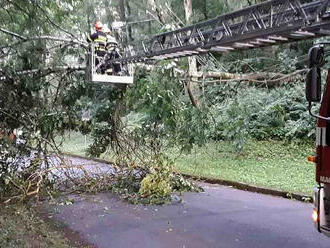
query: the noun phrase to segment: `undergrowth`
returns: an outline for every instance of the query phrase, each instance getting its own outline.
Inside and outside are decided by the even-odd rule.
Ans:
[[[11,205],[7,206],[0,204],[0,225],[1,229],[0,234],[0,247],[7,248],[15,248],[19,247],[22,248],[45,247],[51,247],[55,248],[60,247],[67,248],[72,247],[67,240],[62,236],[65,236],[46,223],[39,217],[34,210],[25,205]]]

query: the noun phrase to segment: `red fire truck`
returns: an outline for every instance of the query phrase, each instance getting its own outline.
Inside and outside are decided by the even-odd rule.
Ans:
[[[316,225],[318,231],[330,237],[330,68],[328,72],[324,92],[322,98],[321,82],[322,80],[321,67],[325,65],[325,47],[330,45],[330,43],[320,43],[311,48],[309,52],[309,67],[310,69],[307,75],[306,82],[306,97],[309,104],[309,111],[312,117],[317,118],[316,137],[316,156],[309,157],[310,161],[315,162],[316,166],[316,181],[319,185],[314,190],[314,204],[313,219]],[[313,113],[312,108],[313,103],[316,103],[321,101],[320,113],[318,114]]]

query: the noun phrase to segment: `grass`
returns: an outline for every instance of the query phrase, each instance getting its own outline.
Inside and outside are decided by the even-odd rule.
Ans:
[[[61,148],[62,152],[64,152],[82,156],[85,156],[86,154],[86,150],[88,147],[92,142],[92,140],[87,136],[85,136],[81,134],[73,132],[74,133],[70,133],[66,136],[64,141],[63,141],[59,139],[55,141],[60,142],[58,143],[62,142],[61,144]]]
[[[176,168],[179,172],[191,175],[217,179],[230,180],[268,188],[302,194],[311,195],[313,187],[315,183],[315,165],[306,161],[306,156],[314,154],[314,149],[312,144],[305,144],[287,143],[279,141],[249,141],[246,145],[243,153],[238,154],[233,151],[233,146],[228,142],[211,143],[206,146],[201,148],[195,147],[191,154],[183,154],[176,159]],[[87,138],[86,144],[84,136],[74,133],[63,144],[62,148],[64,152],[80,155],[84,155],[86,147],[92,141]],[[170,151],[173,156],[178,156],[178,152]]]
[[[29,208],[25,205],[0,205],[0,247],[9,248],[15,248],[19,247],[22,248],[45,247],[50,247],[58,248],[56,247],[66,248],[71,247],[68,241],[64,238],[62,234],[55,230],[53,227],[46,223],[40,218],[36,215],[35,211]]]
[[[177,159],[176,164],[178,171],[188,174],[196,176],[234,181],[279,190],[310,195],[312,194],[312,190],[315,183],[315,168],[313,164],[306,161],[307,156],[313,154],[313,149],[311,145],[307,145],[287,144],[283,142],[275,141],[250,141],[246,146],[244,151],[241,155],[233,152],[230,143],[224,142],[209,144],[203,148],[195,148],[192,154],[184,155]]]

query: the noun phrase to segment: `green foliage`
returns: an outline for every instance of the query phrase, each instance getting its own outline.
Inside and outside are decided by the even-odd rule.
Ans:
[[[315,123],[306,110],[306,104],[304,94],[304,85],[300,83],[293,85],[289,85],[274,89],[258,88],[247,86],[240,86],[236,88],[231,88],[228,93],[228,97],[225,97],[223,89],[228,89],[228,86],[215,86],[207,89],[206,98],[216,99],[217,102],[211,108],[216,120],[217,132],[209,135],[215,139],[234,140],[239,152],[246,138],[251,137],[259,140],[272,139],[282,139],[287,140],[298,139],[302,140],[311,139]]]
[[[129,105],[136,112],[143,114],[144,118],[142,119],[141,128],[134,131],[140,132],[140,136],[149,139],[153,139],[156,143],[166,145],[170,147],[175,146],[179,146],[185,151],[189,151],[194,144],[203,145],[207,139],[207,135],[213,125],[209,113],[208,107],[202,103],[198,109],[193,107],[184,94],[184,87],[173,74],[171,69],[162,69],[152,72],[148,78],[142,78],[133,88],[129,89],[125,97],[129,101]]]
[[[190,191],[197,192],[203,192],[203,188],[199,186],[193,182],[185,178],[180,174],[171,174],[171,186],[174,191],[177,192],[181,193],[182,192],[192,192]]]
[[[102,92],[93,99],[92,100],[95,105],[91,115],[92,120],[86,131],[90,130],[92,137],[94,141],[92,145],[88,148],[88,153],[93,156],[99,156],[106,151],[109,146],[114,149],[119,148],[118,144],[119,140],[119,135],[122,131],[122,123],[121,118],[125,112],[125,109],[122,109],[124,104],[123,99],[123,92],[121,89],[110,87],[103,87]]]
[[[143,178],[141,182],[141,186],[139,190],[140,195],[143,197],[161,198],[169,197],[172,190],[170,186],[170,183],[168,178],[164,178],[164,174],[162,173],[157,173],[153,174],[149,174]]]
[[[105,156],[110,155],[112,159],[119,167],[127,169],[112,187],[113,190],[127,196],[126,198],[133,202],[161,203],[168,200],[173,189],[178,190],[185,190],[194,188],[185,179],[175,176],[170,160],[162,155],[168,147],[179,146],[184,150],[190,151],[194,144],[203,145],[206,139],[208,124],[207,112],[202,111],[207,108],[194,109],[183,95],[184,88],[173,74],[171,69],[161,69],[151,72],[147,78],[142,70],[140,74],[139,81],[125,92],[112,88],[104,88],[103,95],[95,105],[99,106],[93,112],[90,128],[93,142],[88,151],[91,156]],[[140,176],[133,176],[135,171],[141,171]],[[134,188],[128,185],[135,185]]]
[[[112,191],[121,195],[125,199],[134,204],[140,203],[145,204],[163,204],[171,201],[171,196],[172,192],[182,192],[191,191],[200,192],[202,189],[178,174],[174,173],[172,160],[167,156],[158,153],[156,156],[148,160],[144,168],[138,168],[146,173],[137,173],[138,176],[131,172],[127,174],[121,174],[110,187]]]
[[[153,198],[160,199],[164,199],[169,198],[172,191],[171,182],[170,177],[173,169],[171,164],[169,164],[167,159],[165,158],[158,157],[150,168],[150,173],[143,178],[141,182],[141,186],[139,190],[139,194],[144,198],[149,197],[152,204]]]
[[[77,7],[82,1],[78,0],[71,1],[22,1],[5,1],[0,3],[0,16],[2,27],[19,35],[11,35],[5,32],[0,31],[0,45],[1,49],[0,72],[1,81],[0,90],[0,198],[19,194],[26,195],[36,188],[29,188],[26,184],[36,185],[32,182],[35,175],[47,169],[49,165],[46,160],[49,150],[56,151],[54,139],[58,134],[64,134],[64,131],[77,129],[82,125],[80,121],[82,107],[76,103],[82,95],[88,95],[83,77],[72,70],[66,71],[57,71],[57,67],[66,66],[71,57],[84,51],[79,48],[72,49],[71,44],[62,47],[61,43],[34,38],[38,36],[48,36],[73,37],[65,30],[73,26],[73,16],[68,14],[70,9]],[[50,183],[46,176],[39,185]],[[7,137],[12,134],[16,134],[15,140],[11,141]],[[46,163],[33,163],[38,160]]]

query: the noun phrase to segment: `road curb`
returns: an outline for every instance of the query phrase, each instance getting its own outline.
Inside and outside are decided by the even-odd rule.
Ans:
[[[221,185],[233,187],[237,189],[242,190],[269,195],[276,196],[288,199],[293,199],[299,201],[309,203],[307,202],[312,203],[313,201],[311,196],[310,196],[294,193],[283,191],[276,190],[262,187],[254,186],[244,183],[233,181],[220,179],[210,178],[198,176],[182,173],[179,173],[186,178],[201,182],[205,182],[205,183]],[[62,153],[66,156],[79,158],[93,161],[102,163],[111,164],[111,161],[108,161],[103,159],[86,157],[84,156],[67,153]]]
[[[194,175],[185,174],[181,173],[184,177],[197,181],[205,182],[211,184],[215,184],[228,186],[233,187],[237,189],[242,190],[269,195],[276,196],[284,198],[297,200],[299,201],[312,203],[313,201],[311,196],[310,196],[294,193],[283,191],[275,190],[251,185],[244,183],[226,180],[203,177],[199,177]]]

